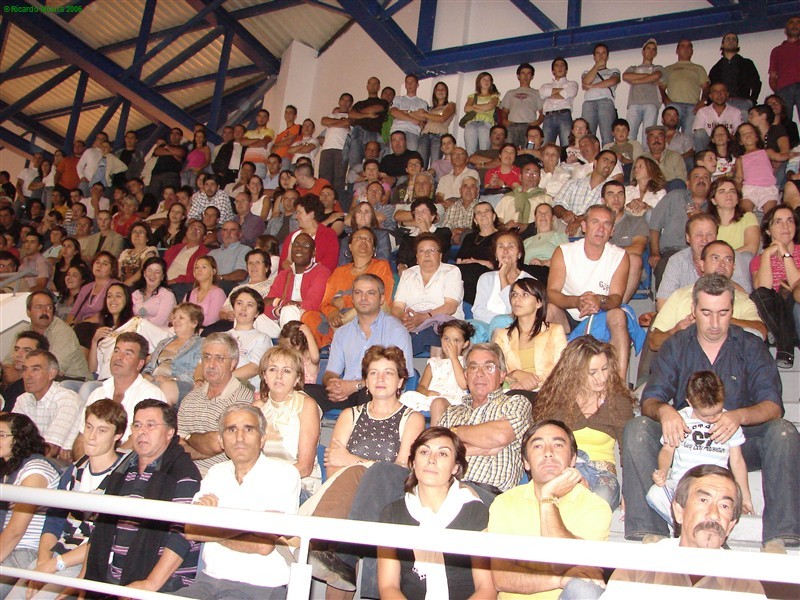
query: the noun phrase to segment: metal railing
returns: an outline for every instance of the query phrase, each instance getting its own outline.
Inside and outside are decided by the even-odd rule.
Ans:
[[[200,525],[208,524],[227,529],[298,537],[301,541],[296,563],[291,566],[288,600],[308,600],[311,582],[311,566],[307,564],[310,540],[327,540],[375,546],[385,546],[541,562],[686,574],[690,564],[692,574],[786,583],[800,585],[800,571],[797,567],[797,556],[734,551],[712,551],[699,549],[675,548],[666,554],[658,545],[558,539],[455,530],[437,530],[436,535],[421,535],[418,527],[354,521],[181,504],[150,500],[5,485],[0,485],[0,499],[7,501]],[[3,575],[49,582],[141,599],[169,597],[168,595],[118,587],[102,583],[3,567]],[[682,595],[693,590],[681,588]]]

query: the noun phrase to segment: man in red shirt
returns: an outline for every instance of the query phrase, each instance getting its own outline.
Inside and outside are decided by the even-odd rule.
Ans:
[[[786,22],[785,31],[787,39],[780,45],[776,47],[771,51],[769,67],[769,85],[773,91],[783,98],[787,107],[787,115],[790,120],[794,119],[794,112],[795,108],[800,112],[800,16],[793,16]]]
[[[56,168],[56,172],[54,176],[54,182],[57,187],[61,187],[65,197],[68,197],[71,190],[78,188],[80,181],[77,171],[77,165],[85,149],[85,142],[81,140],[76,140],[73,144],[73,152],[71,156],[65,156],[64,158]]]

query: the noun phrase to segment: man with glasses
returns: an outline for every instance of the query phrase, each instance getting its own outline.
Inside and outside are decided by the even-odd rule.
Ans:
[[[245,280],[247,273],[246,256],[253,248],[241,243],[242,227],[237,221],[228,221],[223,224],[221,230],[221,246],[209,252],[209,256],[213,257],[217,264],[220,280],[219,285],[228,295],[237,284]]]
[[[148,399],[167,400],[160,388],[144,379],[141,374],[149,352],[149,343],[142,335],[132,332],[124,332],[117,337],[110,364],[111,377],[106,380],[90,394],[86,403],[87,406],[106,398],[122,404],[128,414],[128,425],[121,439],[120,449],[130,449],[134,442],[131,432],[131,424],[134,420],[134,409],[140,401]],[[73,456],[83,456],[83,431],[84,423],[79,423],[80,432],[73,446]]]
[[[189,454],[201,473],[205,475],[211,466],[225,460],[225,454],[222,447],[218,429],[221,416],[227,407],[233,404],[243,402],[248,404],[252,402],[253,392],[232,375],[239,360],[239,348],[237,343],[228,333],[213,333],[204,339],[201,350],[201,365],[203,378],[196,381],[196,387],[181,401],[178,413],[178,433],[180,443]]]
[[[89,539],[89,548],[84,566],[86,579],[121,585],[136,589],[170,593],[189,585],[196,575],[200,545],[186,540],[182,523],[164,523],[155,520],[113,515],[100,515]],[[159,400],[147,399],[136,404],[133,411],[132,438],[133,451],[121,466],[108,476],[105,494],[123,497],[135,497],[189,504],[200,488],[200,473],[175,436],[177,428],[177,416],[173,407]]]

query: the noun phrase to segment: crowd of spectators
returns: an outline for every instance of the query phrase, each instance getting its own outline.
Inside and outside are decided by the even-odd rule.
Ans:
[[[627,539],[657,542],[675,533],[681,546],[721,548],[742,513],[755,512],[746,471],[763,471],[763,551],[783,553],[800,542],[800,433],[784,416],[780,369],[792,369],[800,332],[800,153],[795,110],[800,111],[800,16],[786,23],[786,41],[771,52],[766,99],[754,63],[741,55],[736,33],[722,37],[720,60],[709,70],[693,61],[691,40],[678,42],[676,63],[661,67],[655,38],[643,44],[641,65],[614,69],[607,45],[595,45],[592,68],[571,80],[565,58],[552,60],[552,75],[534,89],[534,66],[518,65],[519,88],[500,93],[490,72],[480,72],[461,112],[443,82],[436,82],[430,102],[417,96],[418,76],[406,75],[403,96],[371,76],[363,101],[346,92],[317,125],[289,105],[275,130],[268,110],[258,110],[254,126],[223,127],[221,144],[211,144],[201,123],[190,134],[175,127],[152,148],[141,148],[133,130],[116,151],[104,132],[51,157],[38,152],[16,178],[0,172],[0,289],[25,293],[30,328],[18,333],[3,366],[0,424],[0,474],[4,483],[253,510],[548,537],[608,539],[612,511],[622,506]],[[192,597],[284,598],[296,540],[263,534],[9,503],[1,511],[0,562],[9,565]],[[597,569],[325,543],[311,547],[312,576],[327,583],[330,598],[353,593],[360,556],[362,597],[596,598],[619,581],[661,581],[638,572],[619,571],[609,578]],[[0,597],[55,598],[67,589],[0,577]],[[675,579],[672,584],[764,593],[756,582]],[[318,454],[322,414],[337,417],[331,444]],[[638,294],[654,298],[656,312],[637,315],[628,303]],[[628,367],[630,352],[640,353],[640,402]],[[619,118],[614,90],[629,84],[627,119]],[[578,89],[584,90],[581,118],[572,117]],[[456,142],[454,121],[464,129],[464,148]],[[419,377],[413,358],[428,360]]]

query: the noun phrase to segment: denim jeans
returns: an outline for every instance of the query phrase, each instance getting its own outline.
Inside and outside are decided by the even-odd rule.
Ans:
[[[638,139],[645,147],[646,143],[646,128],[657,124],[659,106],[648,104],[635,104],[628,107],[626,118],[630,127],[630,132],[629,139],[633,140]],[[641,126],[641,135],[639,130]]]
[[[527,130],[530,124],[526,123],[509,123],[507,126],[508,133],[507,142],[514,144],[518,148],[525,147],[527,142]]]
[[[781,88],[776,93],[783,99],[786,104],[786,114],[789,120],[795,120],[795,110],[797,110],[798,117],[800,120],[800,81]]]
[[[558,137],[560,146],[568,146],[568,141],[572,126],[572,118],[571,111],[567,112],[554,114],[546,114],[542,125],[543,129],[545,143],[553,143]]]
[[[749,110],[752,108],[753,104],[751,100],[743,98],[729,98],[726,103],[740,110],[742,118],[742,123],[748,122],[749,114]]]
[[[345,165],[343,159],[343,150],[334,148],[322,150],[320,153],[319,166],[319,177],[325,179],[331,183],[336,191],[341,195],[345,190]]]
[[[471,155],[478,150],[485,150],[490,148],[490,132],[492,124],[482,121],[472,121],[465,126],[464,137],[465,145],[468,155]]]
[[[693,124],[695,117],[694,109],[695,105],[691,103],[671,102],[667,106],[675,108],[679,112],[680,124],[679,128],[682,132],[691,134],[693,130]]]
[[[442,155],[441,150],[441,142],[442,134],[426,133],[420,136],[417,150],[423,158],[423,169],[427,169],[431,163],[440,159]]]
[[[576,578],[569,580],[558,597],[559,600],[593,600],[601,597],[606,589],[590,581]]]
[[[780,538],[793,545],[800,543],[800,471],[797,464],[797,458],[800,451],[800,434],[791,422],[781,419],[762,424],[743,428],[746,441],[742,447],[743,455],[749,471],[761,470],[765,502],[762,537],[764,542]],[[651,474],[657,467],[657,456],[662,446],[659,442],[662,431],[661,424],[642,416],[630,420],[624,429],[622,461],[624,465],[623,490],[626,505],[625,532],[626,539],[639,540],[646,534],[668,535],[667,524],[647,503],[646,494],[652,484]]]
[[[347,165],[351,168],[355,165],[362,163],[364,156],[364,146],[371,141],[380,141],[380,132],[371,132],[359,126],[353,126],[347,139],[343,151],[344,156],[347,157]]]
[[[577,469],[589,484],[590,490],[599,496],[609,504],[612,511],[618,507],[620,502],[620,485],[616,475],[612,472],[606,469],[597,467],[597,464],[590,460],[589,456],[584,450],[579,450],[576,465]]]
[[[597,100],[584,101],[582,108],[582,117],[589,122],[589,133],[595,135],[599,125],[601,141],[603,146],[613,141],[612,123],[617,117],[617,112],[613,99],[604,98]]]
[[[697,129],[692,132],[693,138],[694,151],[697,152],[708,148],[710,140],[710,137],[705,129]]]
[[[406,146],[409,151],[416,151],[418,150],[420,135],[407,132],[404,132],[406,136]]]

